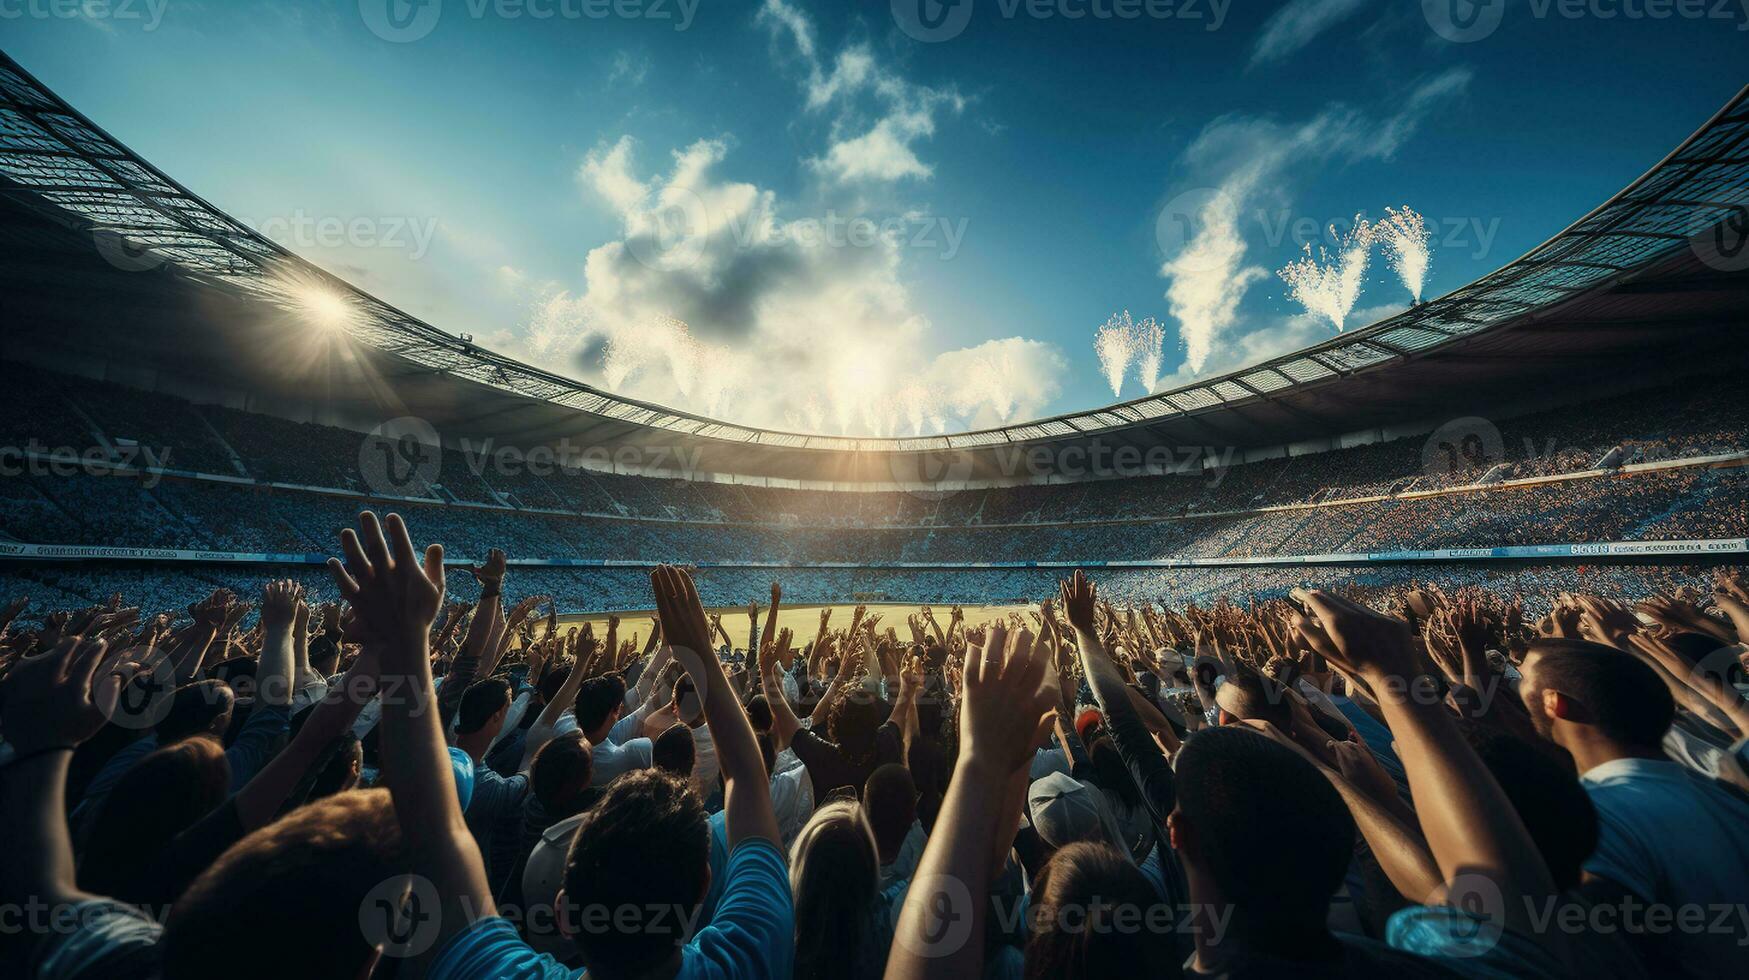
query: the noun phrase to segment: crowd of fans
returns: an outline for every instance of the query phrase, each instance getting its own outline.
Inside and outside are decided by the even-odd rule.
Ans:
[[[1749,428],[1749,408],[1723,384],[1691,382],[1502,420],[1459,420],[1450,431],[1251,462],[1236,461],[1226,446],[1199,447],[1212,465],[1170,475],[945,493],[811,491],[620,475],[579,468],[539,474],[524,466],[493,466],[488,455],[445,447],[429,480],[415,480],[396,494],[493,508],[664,521],[854,528],[1043,524],[1182,517],[1471,485],[1486,476],[1496,480],[1592,471],[1607,460],[1612,465],[1741,454]],[[38,382],[0,392],[3,446],[84,453],[93,447],[120,460],[133,447],[144,447],[172,471],[369,495],[373,488],[359,465],[366,437],[350,430],[191,402],[115,384],[21,368]],[[90,490],[40,487],[45,496],[72,493],[64,508],[79,512],[77,496]]]
[[[1135,561],[1175,557],[1218,559],[1602,541],[1724,538],[1749,536],[1749,467],[1693,467],[1414,497],[1144,521],[880,528],[757,525],[615,518],[438,504],[407,507],[463,556],[476,556],[498,543],[530,556],[655,562],[906,563]],[[322,529],[359,507],[361,499],[302,490],[173,478],[153,482],[126,475],[36,475],[10,479],[0,497],[0,538],[47,544],[215,550],[273,554],[319,552]]]
[[[1749,941],[1748,585],[1735,574],[1694,569],[1424,567],[1415,582],[1360,569],[1304,589],[1283,569],[1178,569],[1084,577],[1005,569],[1025,610],[987,621],[957,605],[822,611],[817,630],[778,628],[778,612],[816,583],[758,581],[751,570],[524,569],[493,548],[478,565],[450,564],[426,527],[365,513],[339,534],[324,574],[228,587],[201,581],[215,566],[117,568],[127,587],[89,603],[74,580],[32,580],[0,614],[0,905],[0,975],[62,980],[228,976],[505,978],[836,977],[1719,977],[1740,975]],[[549,583],[598,580],[641,615],[567,629]],[[1188,583],[1205,574],[1218,595],[1187,602]]]

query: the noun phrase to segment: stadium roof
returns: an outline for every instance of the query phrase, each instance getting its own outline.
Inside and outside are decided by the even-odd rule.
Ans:
[[[0,53],[0,273],[8,292],[56,335],[35,339],[168,360],[181,372],[204,369],[234,385],[290,399],[299,393],[280,363],[250,361],[251,309],[276,308],[287,272],[347,293],[360,311],[347,328],[375,377],[395,387],[396,414],[420,414],[441,431],[530,443],[566,438],[597,446],[661,443],[700,451],[694,467],[706,472],[833,482],[891,482],[895,474],[938,473],[940,454],[969,459],[954,475],[973,480],[1012,477],[987,456],[992,447],[1050,445],[1263,447],[1317,439],[1414,419],[1443,418],[1539,390],[1546,394],[1624,383],[1624,371],[1648,380],[1741,358],[1749,248],[1749,87],[1668,156],[1614,197],[1518,260],[1470,284],[1372,325],[1231,374],[1107,407],[981,431],[916,438],[849,438],[758,429],[625,398],[494,353],[432,326],[307,262],[213,207],[115,140]],[[13,334],[9,356],[28,356],[29,330]],[[148,293],[174,315],[149,316]]]

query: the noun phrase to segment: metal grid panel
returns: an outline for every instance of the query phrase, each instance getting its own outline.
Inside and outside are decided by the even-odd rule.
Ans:
[[[259,236],[180,186],[106,134],[0,52],[0,192],[54,205],[63,219],[85,228],[109,228],[195,276],[273,298],[275,275],[288,267],[351,295],[363,314],[349,328],[355,339],[427,367],[606,418],[712,439],[833,451],[910,451],[980,446],[1128,425],[1272,393],[1389,361],[1400,354],[1435,351],[1450,339],[1497,326],[1545,305],[1561,302],[1685,246],[1690,239],[1749,206],[1749,112],[1742,112],[1748,88],[1661,164],[1605,204],[1515,262],[1458,290],[1378,323],[1232,375],[1096,411],[973,433],[891,439],[854,439],[753,429],[620,397],[479,349],[354,288]]]

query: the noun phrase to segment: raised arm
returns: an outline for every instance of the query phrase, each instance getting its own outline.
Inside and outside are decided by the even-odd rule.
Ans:
[[[0,879],[0,900],[17,909],[32,901],[62,906],[88,897],[75,886],[75,861],[65,813],[65,783],[74,750],[103,727],[120,687],[109,677],[116,661],[102,641],[84,642],[69,636],[45,654],[18,661],[0,686],[0,731],[15,754],[0,771],[0,839],[6,840],[8,853]]]
[[[477,917],[496,913],[479,848],[464,821],[455,786],[442,723],[437,712],[427,647],[431,628],[446,591],[442,545],[432,544],[422,557],[416,554],[402,519],[393,513],[386,519],[387,534],[373,513],[363,512],[358,533],[348,529],[341,534],[346,563],[330,558],[329,567],[342,594],[355,610],[379,658],[383,706],[380,726],[379,754],[409,858],[408,869],[430,880],[441,897],[438,934],[430,949],[439,950]],[[413,963],[411,976],[423,974],[424,962]]]
[[[984,650],[968,655],[959,760],[902,909],[885,973],[887,980],[976,977],[983,973],[984,926],[988,916],[990,883],[995,872],[990,856],[1011,843],[1019,805],[1010,806],[1012,785],[1023,777],[1035,744],[1055,707],[1055,695],[1041,684],[1051,664],[1051,652],[1025,629],[1009,635],[1000,622],[991,627]],[[953,949],[938,949],[931,940],[969,920],[968,938]]]
[[[1158,826],[1164,826],[1176,802],[1176,791],[1172,771],[1159,744],[1154,739],[1138,713],[1126,682],[1095,633],[1096,586],[1078,571],[1061,585],[1061,602],[1071,628],[1075,631],[1082,670],[1111,731],[1113,743]]]
[[[543,710],[529,730],[524,755],[518,771],[526,771],[531,767],[535,754],[554,736],[554,728],[563,712],[574,705],[580,687],[587,674],[587,663],[595,657],[596,645],[591,625],[585,624],[574,652],[572,664],[564,682]]]
[[[1558,938],[1534,929],[1527,910],[1557,891],[1540,853],[1507,797],[1441,704],[1425,696],[1407,625],[1328,592],[1297,590],[1293,593],[1322,627],[1322,634],[1306,636],[1320,654],[1358,673],[1377,694],[1407,774],[1421,827],[1447,887],[1446,903],[1465,908],[1486,895],[1475,890],[1482,880],[1498,892],[1478,906],[1495,916],[1494,923],[1553,944]]]
[[[729,846],[731,850],[742,840],[759,837],[781,847],[781,838],[773,809],[764,763],[751,726],[709,642],[709,628],[692,579],[684,571],[663,565],[652,573],[652,583],[663,631],[681,664],[692,678],[697,694],[703,698],[703,712],[716,749],[724,785],[724,811]]]
[[[302,599],[303,588],[291,579],[271,581],[264,587],[261,606],[261,623],[263,630],[263,640],[257,674],[256,698],[263,704],[284,707],[291,705],[295,688],[296,669],[293,633],[297,616],[297,607]]]

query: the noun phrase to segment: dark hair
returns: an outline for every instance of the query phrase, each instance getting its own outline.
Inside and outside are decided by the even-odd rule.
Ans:
[[[383,887],[406,873],[406,861],[393,807],[387,790],[347,791],[301,808],[234,844],[192,884],[171,909],[162,940],[163,976],[187,980],[233,978],[240,964],[260,960],[260,923],[273,922],[295,935],[322,937],[319,941],[286,944],[261,971],[273,976],[358,976],[376,953],[375,944],[392,933],[387,920],[395,910]],[[369,937],[361,927],[363,909],[383,921],[384,935]],[[416,889],[410,901],[422,900]]]
[[[916,818],[917,790],[909,770],[902,765],[890,763],[878,767],[869,777],[863,789],[863,807],[881,855],[896,854]]]
[[[773,716],[771,707],[764,694],[756,694],[747,702],[746,711],[750,723],[755,731],[760,733],[769,732],[773,723]]]
[[[201,680],[177,688],[172,694],[167,712],[154,728],[161,746],[187,737],[203,734],[216,734],[224,729],[220,719],[228,720],[234,705],[234,695],[231,689],[223,680]]]
[[[886,952],[875,946],[886,937],[874,934],[870,927],[870,909],[878,900],[880,879],[876,843],[863,810],[854,800],[838,799],[822,804],[798,833],[790,853],[790,883],[795,907],[796,945],[793,975],[803,980],[878,975],[872,968]]]
[[[686,939],[685,924],[693,920],[709,882],[710,832],[707,812],[685,780],[654,769],[630,772],[615,779],[580,823],[569,852],[563,882],[566,899],[559,910],[589,972],[609,976],[641,974],[671,956]],[[613,923],[619,910],[638,909],[651,917],[638,928],[622,929]]]
[[[573,731],[556,737],[540,748],[531,762],[529,777],[532,792],[543,808],[549,824],[568,818],[582,809],[582,799],[592,780],[593,769],[590,749],[580,731]]]
[[[154,750],[120,778],[98,812],[78,868],[78,885],[86,891],[137,904],[168,904],[184,882],[170,882],[154,872],[156,862],[176,836],[222,805],[229,794],[230,769],[222,748],[214,737],[194,737]]]
[[[307,797],[311,801],[328,797],[350,788],[363,762],[362,745],[358,736],[349,730],[336,737],[325,750],[327,757],[326,764],[316,773]]]
[[[1147,910],[1161,901],[1150,882],[1124,854],[1104,843],[1074,842],[1055,852],[1040,872],[1033,889],[1025,957],[1025,978],[1085,978],[1095,980],[1129,975],[1144,967],[1150,976],[1182,976],[1171,938],[1152,926]],[[1116,928],[1095,918],[1119,909],[1134,909],[1124,915],[1140,927]],[[1085,917],[1076,922],[1075,910]]]
[[[555,663],[548,668],[546,672],[535,685],[536,689],[545,703],[551,703],[556,697],[562,687],[568,675],[568,669],[560,669],[561,664]]]
[[[480,731],[491,718],[510,704],[510,685],[501,678],[488,678],[474,683],[464,691],[457,711],[455,729],[458,734],[470,734]]]
[[[1675,718],[1675,700],[1654,670],[1634,657],[1612,647],[1579,641],[1543,642],[1532,643],[1534,691],[1555,690],[1575,700],[1589,716],[1583,721],[1613,740],[1640,748],[1658,748]],[[1540,710],[1533,710],[1533,716],[1541,720]]]
[[[1256,929],[1286,937],[1323,933],[1329,899],[1341,882],[1351,859],[1356,826],[1342,798],[1314,766],[1293,751],[1244,726],[1202,728],[1186,739],[1176,761],[1177,813],[1190,824],[1196,855],[1219,883],[1222,895],[1243,911]],[[1295,827],[1297,845],[1291,853],[1258,844],[1285,825]]]
[[[622,679],[614,674],[589,678],[579,688],[574,707],[575,717],[580,729],[585,732],[593,732],[608,720],[615,710],[623,706],[627,687]]]
[[[1742,682],[1744,671],[1733,645],[1722,643],[1711,635],[1695,632],[1681,632],[1666,638],[1664,642],[1688,665],[1691,671],[1702,671],[1715,680],[1733,684]]]
[[[851,766],[859,768],[872,764],[876,756],[878,730],[890,714],[890,709],[877,699],[866,695],[861,689],[855,689],[844,693],[830,709],[827,719],[827,733],[829,740],[837,746],[844,758]]]
[[[702,712],[702,700],[696,693],[695,684],[690,673],[683,673],[673,686],[671,703],[675,706],[677,717],[684,718],[695,718]]]
[[[337,673],[341,652],[339,644],[326,634],[322,634],[309,641],[307,659],[312,667],[325,676]]]
[[[1458,719],[1459,728],[1497,781],[1536,844],[1559,889],[1570,890],[1579,886],[1584,863],[1596,848],[1599,823],[1594,805],[1574,772],[1572,762],[1559,747],[1547,742],[1531,742],[1466,719]]]
[[[690,727],[677,722],[658,735],[652,742],[652,765],[674,775],[690,779],[696,762],[696,747]]]

